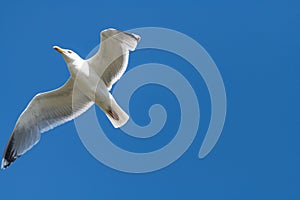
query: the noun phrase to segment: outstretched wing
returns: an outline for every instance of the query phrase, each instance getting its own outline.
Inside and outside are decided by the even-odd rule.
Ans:
[[[140,36],[134,34],[121,31],[114,29],[107,29],[101,32],[101,41],[99,49],[97,53],[92,57],[88,61],[90,66],[94,69],[104,82],[108,89],[110,90],[111,86],[122,76],[125,71],[128,63],[129,51],[134,51],[140,39]]]
[[[48,92],[39,94],[34,97],[27,107],[20,116],[17,122],[8,142],[3,156],[2,163],[2,168],[6,168],[19,157],[34,146],[39,140],[42,133],[73,119],[81,114],[89,108],[93,103],[88,98],[83,95],[76,95],[76,99],[72,99],[73,89],[74,84],[72,79],[69,79],[64,86],[58,89]]]

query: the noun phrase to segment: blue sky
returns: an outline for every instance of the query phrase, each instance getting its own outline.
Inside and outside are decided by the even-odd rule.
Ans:
[[[36,93],[56,88],[63,84],[68,78],[68,70],[61,56],[51,48],[54,44],[72,49],[84,58],[99,42],[99,32],[105,28],[114,27],[122,30],[150,26],[170,28],[186,34],[201,44],[215,61],[223,78],[227,94],[228,108],[226,122],[220,139],[213,151],[203,161],[196,158],[209,122],[210,112],[209,94],[201,77],[194,76],[192,67],[183,60],[166,52],[146,51],[131,53],[128,70],[136,65],[151,62],[160,62],[173,66],[188,78],[197,90],[197,95],[201,103],[201,117],[200,128],[194,142],[185,154],[173,164],[161,170],[146,174],[130,174],[117,171],[102,164],[92,157],[82,144],[72,121],[45,134],[39,144],[19,159],[10,167],[0,173],[1,198],[22,199],[173,199],[299,199],[299,159],[298,108],[300,86],[298,53],[300,45],[300,15],[299,2],[295,1],[197,1],[176,1],[171,3],[158,1],[60,1],[54,0],[46,2],[39,1],[3,2],[0,9],[1,70],[0,89],[2,93],[0,112],[0,149],[4,149],[10,134],[19,115]],[[147,151],[159,148],[172,139],[175,126],[167,124],[164,131],[149,141],[143,141],[127,137],[113,130],[101,112],[97,113],[105,129],[113,131],[106,136],[122,147],[132,151]],[[170,92],[161,87],[154,85],[138,90],[134,95],[135,101],[148,105],[159,102],[166,105],[166,109],[172,113],[170,122],[176,124],[179,115],[176,110],[178,104]],[[132,117],[140,124],[147,124],[146,109],[141,103],[132,106]]]

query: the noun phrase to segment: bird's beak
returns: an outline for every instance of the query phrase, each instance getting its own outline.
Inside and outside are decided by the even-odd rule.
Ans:
[[[53,46],[53,50],[54,49],[60,53],[63,53],[64,52],[63,49],[57,46]]]

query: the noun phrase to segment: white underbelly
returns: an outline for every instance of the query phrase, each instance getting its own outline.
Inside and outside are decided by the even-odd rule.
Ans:
[[[109,93],[106,86],[102,80],[94,70],[87,65],[89,64],[84,64],[77,73],[74,86],[77,89],[82,93],[88,97],[93,101],[95,102],[97,97],[97,101],[105,103],[109,100]]]

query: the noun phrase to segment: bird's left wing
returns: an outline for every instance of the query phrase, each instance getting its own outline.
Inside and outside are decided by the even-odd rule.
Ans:
[[[69,79],[63,87],[49,92],[39,94],[35,96],[20,116],[10,137],[5,150],[2,161],[2,168],[6,168],[19,157],[34,146],[39,140],[42,133],[73,119],[88,109],[88,108],[94,104],[88,98],[83,95],[73,95],[73,80]],[[76,98],[72,97],[76,96]]]
[[[108,89],[110,90],[111,86],[122,76],[126,69],[128,63],[129,51],[134,51],[140,39],[140,36],[134,34],[121,31],[110,28],[112,29],[107,29],[101,32],[101,41],[99,49],[97,53],[92,57],[88,61],[90,66],[94,69],[104,82]]]

